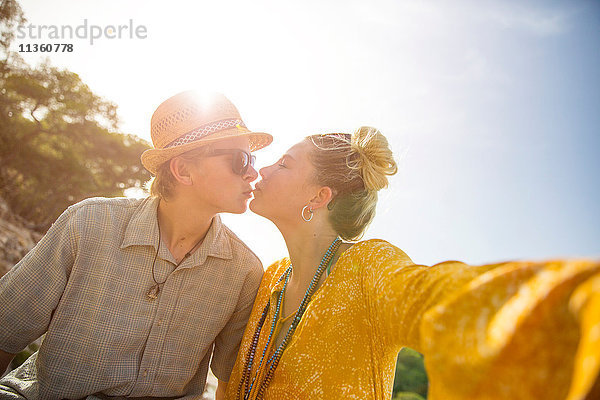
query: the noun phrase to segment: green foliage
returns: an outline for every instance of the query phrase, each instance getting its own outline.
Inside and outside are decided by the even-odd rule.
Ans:
[[[20,5],[14,0],[3,0],[0,4],[0,48],[7,49],[14,38],[16,27],[26,22]]]
[[[428,380],[424,365],[423,356],[414,350],[409,348],[403,348],[398,355],[393,390],[393,399],[401,399],[405,400],[414,399],[418,400],[427,398]]]
[[[33,354],[39,349],[39,340],[27,346],[24,350],[15,355],[11,362],[9,366],[11,370],[18,368],[22,364]]]
[[[35,68],[27,65],[16,55],[7,49],[12,38],[8,32],[23,18],[18,4],[13,1],[2,2],[0,21],[1,46],[6,56],[0,64],[0,194],[9,204],[13,211],[44,229],[68,206],[86,197],[122,195],[125,188],[140,187],[150,176],[140,163],[139,156],[148,146],[146,142],[132,135],[125,135],[117,132],[118,124],[116,105],[95,95],[77,74],[53,67],[47,62]]]
[[[421,396],[415,393],[411,392],[400,392],[393,396],[392,400],[423,400],[425,399]]]

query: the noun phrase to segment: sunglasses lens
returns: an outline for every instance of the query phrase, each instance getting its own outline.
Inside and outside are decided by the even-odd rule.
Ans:
[[[247,153],[240,151],[234,155],[233,160],[233,164],[232,166],[235,173],[240,175],[244,175],[248,169],[249,165],[254,165],[254,156],[251,156]]]

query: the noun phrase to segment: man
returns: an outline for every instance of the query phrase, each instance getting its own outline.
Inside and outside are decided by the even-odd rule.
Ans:
[[[209,364],[218,381],[217,398],[223,395],[263,272],[260,260],[220,221],[219,212],[244,213],[251,194],[251,182],[257,178],[251,153],[271,143],[271,135],[248,131],[233,103],[220,94],[203,99],[193,92],[184,92],[170,98],[158,107],[151,118],[151,134],[154,147],[142,155],[142,164],[156,176],[151,188],[151,197],[144,199],[88,199],[70,207],[61,215],[34,249],[0,280],[0,368],[3,372],[13,355],[42,334],[46,334],[39,350],[20,367],[0,380],[0,399],[161,398],[198,398],[204,390]]]

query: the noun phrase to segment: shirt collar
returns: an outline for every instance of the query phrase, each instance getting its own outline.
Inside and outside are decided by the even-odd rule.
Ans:
[[[158,246],[158,235],[157,210],[160,199],[153,197],[149,197],[142,200],[142,202],[137,208],[133,214],[127,225],[123,241],[121,245],[122,249],[132,245],[152,246],[156,249]]]
[[[149,197],[144,199],[132,216],[127,226],[121,248],[138,245],[143,246],[152,246],[156,250],[158,246],[158,234],[157,211],[159,199],[155,197]],[[233,259],[231,247],[227,233],[227,228],[223,225],[219,216],[217,214],[213,219],[210,227],[203,242],[190,258],[194,262],[190,265],[188,261],[183,263],[191,266],[203,264],[207,257],[211,256],[224,259]]]
[[[224,259],[231,259],[233,258],[231,246],[225,227],[221,221],[220,216],[216,215],[213,219],[210,227],[201,245],[191,256],[192,263],[184,262],[181,267],[184,268],[203,264],[208,256]]]

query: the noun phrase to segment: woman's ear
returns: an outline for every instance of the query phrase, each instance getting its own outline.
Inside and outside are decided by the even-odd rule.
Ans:
[[[180,183],[186,186],[190,186],[193,184],[192,177],[190,173],[190,168],[189,164],[180,157],[175,157],[169,161],[170,165],[170,170],[174,178]]]
[[[322,207],[326,207],[328,203],[332,200],[333,196],[333,192],[331,188],[327,186],[322,186],[319,190],[315,196],[310,200],[309,204],[310,208],[314,210]]]

